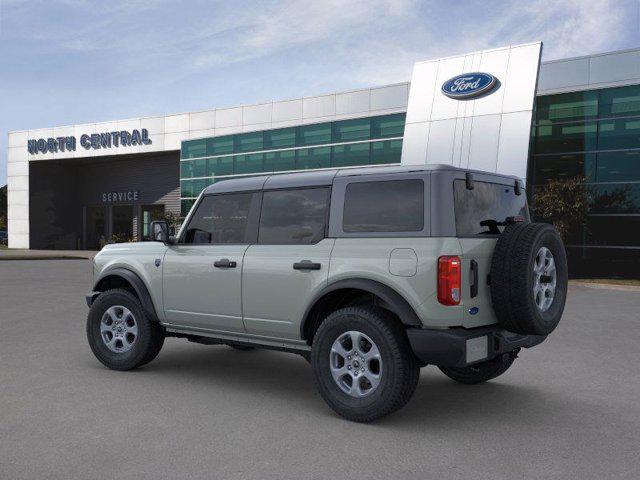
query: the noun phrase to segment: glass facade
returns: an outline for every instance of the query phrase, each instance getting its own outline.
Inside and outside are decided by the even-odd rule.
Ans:
[[[588,215],[586,225],[579,231],[572,232],[568,241],[569,252],[584,259],[601,257],[611,259],[615,258],[628,259],[631,254],[637,257],[640,252],[640,85],[627,86],[537,97],[529,169],[529,184],[534,192],[550,180],[583,178],[588,202]]]
[[[315,124],[185,141],[182,144],[180,166],[181,200],[182,215],[186,215],[197,197],[204,188],[218,180],[235,176],[247,176],[266,173],[367,165],[390,164],[400,163],[405,117],[404,113]]]

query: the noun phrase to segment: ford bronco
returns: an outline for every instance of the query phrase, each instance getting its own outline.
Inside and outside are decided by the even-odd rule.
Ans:
[[[237,349],[268,348],[298,353],[310,361],[319,392],[333,410],[351,421],[368,422],[399,409],[409,400],[417,386],[421,366],[434,365],[454,381],[470,385],[495,378],[510,368],[521,349],[538,345],[555,329],[563,312],[567,290],[567,261],[562,241],[551,224],[531,223],[523,184],[514,177],[442,166],[402,167],[383,166],[247,177],[221,181],[204,189],[175,237],[163,221],[152,222],[152,241],[107,245],[94,258],[94,285],[86,300],[90,308],[87,321],[87,339],[97,359],[112,370],[129,370],[146,364],[158,355],[166,337],[178,337],[204,344],[225,344]]]

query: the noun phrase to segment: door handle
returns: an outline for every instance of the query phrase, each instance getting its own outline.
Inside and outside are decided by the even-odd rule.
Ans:
[[[300,261],[293,264],[293,268],[296,270],[320,270],[321,268],[321,264],[319,263],[312,262],[308,260],[304,260]]]
[[[472,259],[470,263],[471,279],[472,283],[470,287],[470,297],[475,298],[478,294],[478,265],[476,261]]]
[[[227,258],[223,258],[225,259],[221,259],[214,262],[214,267],[219,268],[236,268],[237,265],[235,261],[231,261]]]

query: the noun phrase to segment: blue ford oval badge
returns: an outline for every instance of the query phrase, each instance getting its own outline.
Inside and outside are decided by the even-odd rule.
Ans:
[[[476,315],[479,311],[479,308],[477,307],[472,307],[469,309],[469,313],[472,315]]]
[[[443,94],[451,98],[458,99],[466,99],[476,97],[490,91],[495,87],[497,80],[493,75],[486,73],[474,72],[456,76],[446,81],[441,88]]]

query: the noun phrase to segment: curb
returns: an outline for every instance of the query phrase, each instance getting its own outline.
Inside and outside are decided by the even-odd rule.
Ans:
[[[582,282],[578,280],[572,280],[568,282],[571,285],[590,288],[597,289],[611,290],[640,292],[640,286],[630,285],[623,285],[604,283],[600,283]]]

